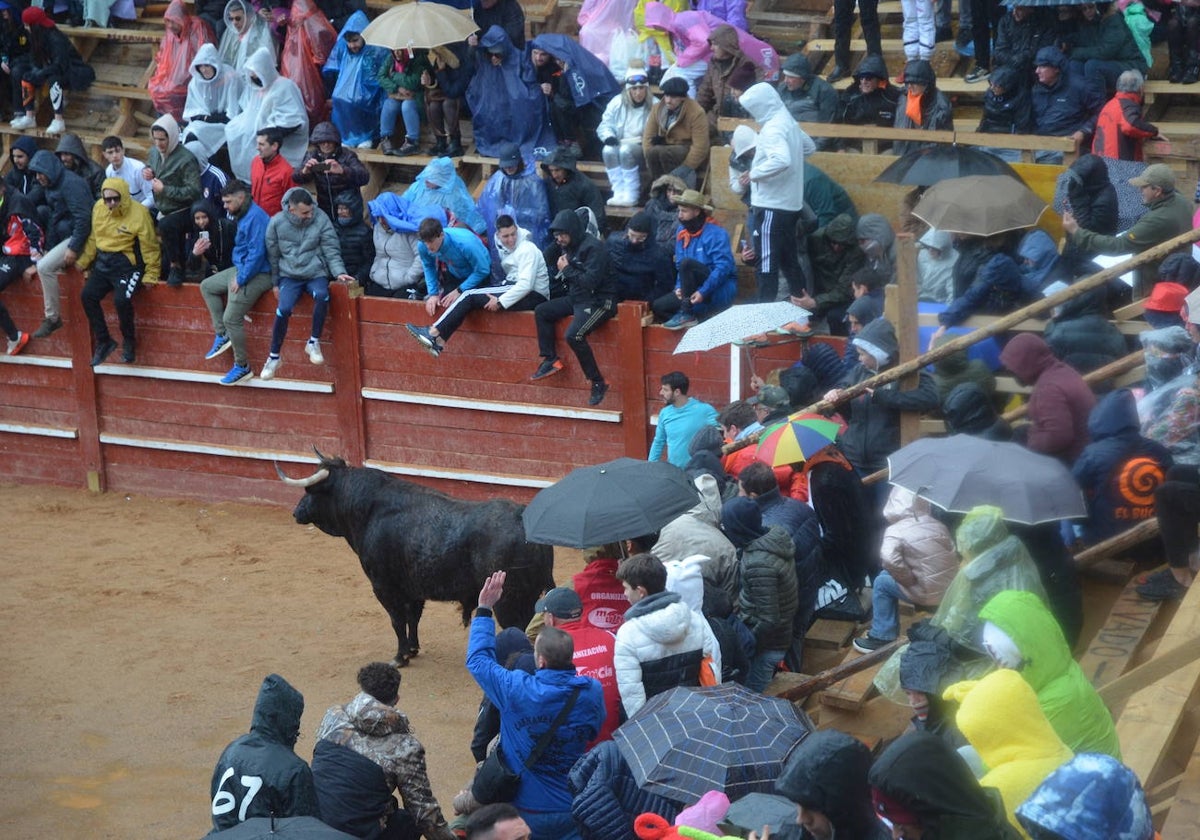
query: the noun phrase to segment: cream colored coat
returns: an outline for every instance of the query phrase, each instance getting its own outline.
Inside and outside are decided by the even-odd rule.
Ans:
[[[937,606],[958,570],[959,560],[952,537],[947,527],[932,516],[929,502],[900,487],[893,487],[883,513],[889,524],[884,534],[881,547],[882,566],[897,583],[905,599],[920,606]]]

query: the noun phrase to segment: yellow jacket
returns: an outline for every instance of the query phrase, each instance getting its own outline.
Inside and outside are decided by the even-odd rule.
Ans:
[[[120,197],[118,204],[110,209],[101,198],[93,206],[91,231],[82,254],[76,261],[81,270],[90,266],[98,252],[121,253],[135,266],[138,261],[135,244],[140,251],[144,271],[142,282],[148,284],[157,283],[161,272],[160,244],[153,220],[145,206],[131,200],[127,182],[122,178],[114,177],[103,180],[101,194],[107,191],[116,191]]]
[[[979,680],[956,683],[945,690],[943,698],[960,703],[956,718],[957,727],[978,753],[988,771],[980,780],[981,786],[996,788],[1001,795],[1008,820],[1025,837],[1029,837],[1015,818],[1015,811],[1053,771],[1073,757],[1073,753],[1061,740],[1042,711],[1036,694],[1017,671],[1000,669]]]

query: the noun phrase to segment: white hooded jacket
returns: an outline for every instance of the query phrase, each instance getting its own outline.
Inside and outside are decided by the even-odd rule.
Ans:
[[[803,206],[803,171],[804,155],[815,151],[815,144],[800,128],[787,109],[775,88],[769,83],[761,82],[752,86],[741,95],[739,102],[760,126],[755,153],[750,171],[751,205],[756,208],[798,212]]]
[[[532,241],[529,232],[523,228],[518,227],[517,241],[511,251],[505,248],[497,236],[496,246],[506,283],[512,284],[498,297],[499,305],[504,309],[510,308],[531,292],[536,292],[548,300],[550,296],[548,269],[542,253]]]

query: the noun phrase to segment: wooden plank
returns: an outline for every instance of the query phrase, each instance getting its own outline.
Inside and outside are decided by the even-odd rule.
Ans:
[[[1195,836],[1200,822],[1200,740],[1194,748],[1186,770],[1178,784],[1168,816],[1162,827],[1161,836],[1169,840]]]
[[[877,692],[873,681],[883,663],[879,662],[874,665],[856,672],[844,680],[833,685],[820,694],[821,705],[857,711],[862,709],[866,702]],[[845,662],[849,663],[862,656],[856,651],[852,649]]]
[[[1200,662],[1194,662],[1136,692],[1130,699],[1116,723],[1117,732],[1121,745],[1124,763],[1146,784],[1151,784],[1166,750],[1171,744],[1179,725],[1186,704],[1200,678]],[[1200,585],[1189,588],[1160,644],[1161,649],[1170,650],[1186,643],[1194,644],[1200,633]]]
[[[1143,599],[1135,592],[1138,584],[1134,579],[1124,589],[1111,610],[1106,621],[1091,642],[1079,662],[1085,674],[1094,686],[1100,687],[1120,676],[1125,670],[1141,643],[1160,606],[1160,602],[1154,602]]]
[[[806,643],[816,647],[837,649],[845,646],[853,636],[856,630],[856,624],[852,622],[831,620],[832,619],[818,619],[813,623],[805,637]]]

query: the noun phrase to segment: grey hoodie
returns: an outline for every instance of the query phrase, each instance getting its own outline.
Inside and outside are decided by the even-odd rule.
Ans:
[[[294,187],[285,193],[283,199],[284,209],[272,217],[267,227],[266,236],[267,251],[274,283],[278,286],[282,277],[304,280],[319,277],[331,278],[346,273],[335,228],[327,215],[316,206],[315,200],[304,188]],[[313,216],[311,220],[300,220],[287,209],[290,198],[299,194],[307,195],[312,202]]]

